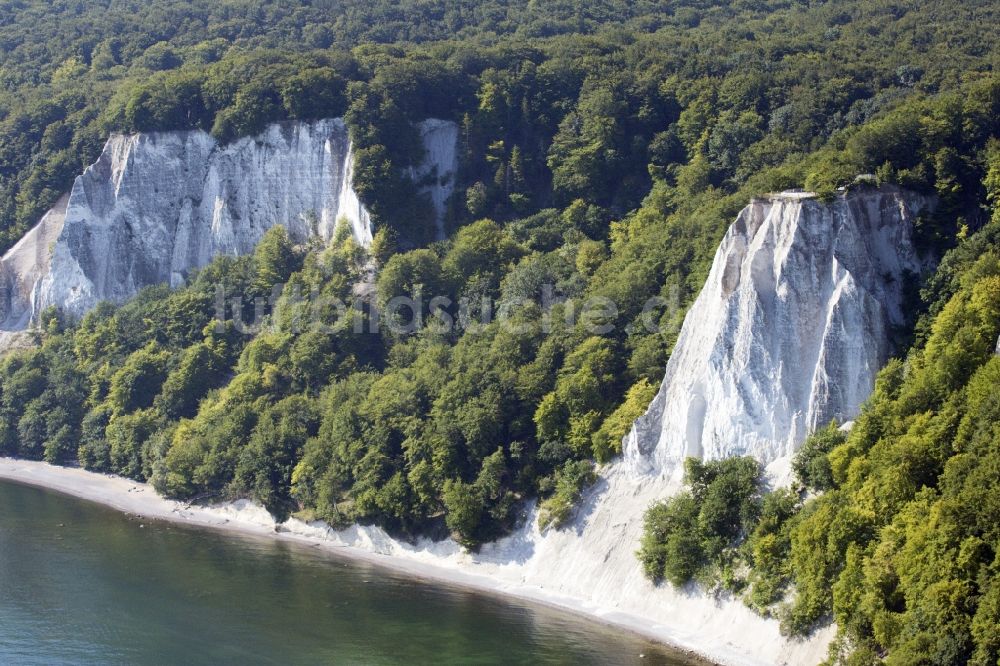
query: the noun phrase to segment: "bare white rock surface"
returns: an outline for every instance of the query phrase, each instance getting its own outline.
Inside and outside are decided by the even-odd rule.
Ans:
[[[120,303],[147,285],[163,283],[179,286],[191,272],[220,254],[243,255],[251,252],[268,228],[282,224],[296,241],[315,236],[330,241],[341,218],[347,221],[356,240],[366,247],[373,239],[370,217],[352,187],[353,154],[347,128],[340,118],[315,121],[273,124],[257,136],[221,145],[203,131],[166,132],[111,136],[98,160],[76,179],[70,193],[0,260],[0,331],[24,330],[45,308],[53,304],[72,316],[82,315],[103,299]],[[436,207],[439,226],[453,185],[456,162],[454,145],[458,127],[448,121],[430,119],[418,125],[425,142],[425,160],[412,171],[414,177],[431,179],[422,187]]]
[[[933,204],[927,198],[890,188],[849,193],[825,204],[807,193],[787,192],[753,201],[739,215],[719,246],[707,283],[687,315],[659,391],[647,413],[637,421],[625,444],[625,465],[638,474],[669,470],[687,455],[713,459],[750,454],[765,464],[794,452],[807,433],[834,420],[842,423],[853,418],[872,390],[876,373],[890,356],[893,328],[904,325],[904,291],[925,269],[913,245],[913,223],[919,213]]]

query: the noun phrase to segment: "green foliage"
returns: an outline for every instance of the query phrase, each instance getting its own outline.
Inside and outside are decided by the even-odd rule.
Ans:
[[[474,7],[407,0],[392,5],[348,0],[335,12],[312,2],[272,4],[154,1],[141,13],[130,7],[70,7],[30,0],[18,3],[0,30],[5,57],[0,83],[8,93],[0,104],[0,248],[9,247],[69,187],[74,176],[97,156],[109,130],[204,129],[225,140],[255,133],[272,120],[346,116],[358,150],[357,183],[376,218],[398,230],[403,241],[419,243],[433,239],[428,206],[419,205],[402,172],[420,157],[413,123],[431,115],[462,122],[462,205],[452,206],[450,224],[488,216],[501,222],[528,214],[555,195],[561,205],[578,197],[623,214],[637,206],[653,181],[682,182],[697,192],[709,187],[736,188],[750,176],[820,147],[831,134],[864,124],[909,99],[946,92],[989,73],[996,39],[992,6],[967,2],[944,17],[917,3],[874,12],[857,0],[836,6],[801,6],[778,2],[702,5],[601,0],[580,8],[564,3],[479,3]],[[947,135],[927,142],[941,119],[899,115],[850,140],[852,156],[812,169],[811,185],[831,189],[862,170],[873,172],[888,161],[890,177],[932,184],[949,197],[964,195],[976,162]],[[896,39],[909,26],[937,25],[922,41]],[[978,129],[957,138],[979,143]],[[957,151],[942,153],[942,139]]]
[[[742,559],[753,567],[748,576],[745,600],[748,605],[762,613],[770,613],[771,607],[782,600],[790,580],[791,573],[789,561],[791,544],[790,531],[796,513],[800,506],[799,497],[792,491],[786,489],[765,493],[761,507],[759,520],[743,547]]]
[[[689,457],[685,462],[685,490],[665,501],[652,505],[645,515],[644,531],[638,556],[646,575],[655,581],[664,579],[676,586],[682,586],[697,578],[707,578],[731,566],[742,544],[759,523],[762,507],[763,468],[753,458],[741,457],[708,462]]]
[[[312,401],[302,396],[290,396],[264,411],[260,416],[245,446],[238,455],[230,492],[236,495],[248,495],[257,499],[279,520],[287,519],[294,505],[289,494],[292,472],[308,439],[315,435],[318,425],[318,414]]]
[[[143,447],[160,425],[155,411],[145,409],[126,414],[120,414],[112,416],[105,431],[112,468],[120,474],[145,481],[147,477],[143,470]]]
[[[606,461],[621,453],[622,441],[628,433],[636,419],[643,415],[656,394],[658,387],[646,378],[642,378],[629,389],[622,404],[604,420],[600,428],[592,436],[594,456],[600,461]]]
[[[441,263],[441,269],[445,280],[451,285],[466,285],[475,284],[479,291],[478,296],[490,296],[495,298],[499,293],[500,280],[509,269],[512,262],[522,254],[521,248],[498,224],[490,220],[481,220],[459,229]]]
[[[177,365],[167,376],[162,385],[162,389],[156,399],[156,405],[165,416],[171,419],[189,418],[195,415],[200,400],[205,397],[208,391],[221,383],[225,367],[223,359],[207,344],[200,343],[190,347],[183,352]]]
[[[443,487],[442,499],[446,512],[446,523],[458,542],[468,547],[474,547],[478,542],[475,535],[481,521],[481,517],[484,510],[484,502],[480,491],[475,484],[467,484],[459,480],[447,479]]]
[[[682,586],[692,580],[707,561],[698,532],[698,504],[690,492],[681,492],[668,501],[655,504],[648,509],[644,518],[644,531],[638,555],[646,576],[655,581],[664,579],[676,586]]]
[[[271,290],[276,286],[284,284],[295,270],[301,266],[301,257],[298,256],[284,227],[279,225],[270,228],[263,236],[254,250],[252,265],[253,275],[251,286],[256,293],[263,295],[270,295]]]
[[[831,465],[827,456],[833,449],[842,444],[846,439],[846,434],[838,429],[835,423],[831,423],[826,427],[815,432],[808,437],[794,456],[792,463],[792,468],[799,483],[808,488],[815,491],[823,491],[832,489],[835,485]]]
[[[539,438],[544,442],[565,442],[580,455],[588,457],[594,455],[594,445],[591,436],[597,429],[602,417],[612,411],[613,404],[608,400],[606,391],[617,384],[618,357],[612,344],[605,338],[593,336],[586,339],[566,357],[555,383],[554,390],[542,400],[535,414],[535,420]]]
[[[540,504],[539,519],[539,527],[544,530],[550,526],[560,528],[569,520],[583,490],[594,483],[596,476],[593,463],[587,461],[571,461],[566,463],[555,472],[555,487],[552,495]]]
[[[550,146],[547,163],[552,170],[553,188],[567,203],[575,198],[585,198],[601,205],[633,203],[649,188],[648,175],[635,167],[645,164],[648,160],[647,147],[655,130],[669,126],[677,117],[679,107],[673,94],[646,73],[614,71],[610,69],[585,79],[574,109],[563,118]],[[624,178],[608,179],[607,173],[624,174]]]
[[[609,460],[654,393],[685,313],[704,281],[726,226],[751,195],[804,185],[830,197],[861,173],[939,196],[939,209],[917,225],[922,247],[933,259],[955,244],[911,310],[925,309],[908,360],[889,364],[850,436],[823,429],[804,446],[794,465],[804,485],[823,493],[804,503],[784,490],[761,497],[760,469],[748,460],[688,464],[689,491],[650,509],[640,558],[648,575],[678,584],[719,574],[755,608],[779,614],[795,632],[835,616],[849,658],[994,663],[997,657],[994,415],[997,248],[997,202],[1000,195],[1000,90],[989,57],[998,42],[994,7],[968,1],[947,12],[924,2],[873,10],[868,3],[584,3],[462,3],[345,1],[336,13],[318,4],[152,0],[141,13],[128,6],[57,5],[25,0],[1,24],[0,246],[9,247],[97,156],[109,131],[205,130],[224,142],[256,133],[273,121],[343,116],[356,149],[354,185],[375,221],[376,237],[369,254],[340,237],[330,248],[302,247],[281,228],[270,229],[252,257],[216,259],[179,291],[154,286],[123,305],[102,304],[77,323],[46,312],[40,348],[11,354],[0,362],[0,453],[59,461],[77,457],[86,468],[145,478],[170,497],[251,497],[281,518],[298,509],[337,525],[372,522],[403,535],[452,533],[470,549],[513,528],[517,502],[539,497],[546,524],[565,522],[594,474],[591,459]],[[458,121],[460,167],[440,243],[427,197],[406,173],[423,158],[417,124],[430,116]],[[342,319],[334,302],[350,300],[373,266],[380,309],[399,296],[446,296],[451,302],[390,313],[404,324],[411,314],[435,324],[421,330],[372,330],[374,311],[362,305]],[[597,334],[579,316],[579,303],[604,299],[618,306],[609,331]],[[278,302],[256,321],[253,300],[287,284]],[[215,311],[215,287],[245,298]],[[482,312],[482,297],[499,299],[498,312]],[[318,294],[319,306],[296,300],[305,292]]]
[[[307,119],[341,117],[346,109],[346,82],[332,67],[317,67],[304,70],[290,77],[284,82],[281,93],[283,107],[292,119]]]
[[[422,249],[392,256],[380,272],[377,284],[379,307],[384,311],[391,307],[393,299],[402,298],[420,299],[424,301],[438,295],[448,293],[439,257],[432,250]],[[410,321],[421,316],[424,310],[418,307],[416,312],[410,307],[405,310],[392,311],[402,319]]]
[[[169,361],[169,355],[166,351],[159,349],[155,343],[151,344],[131,354],[120,369],[111,378],[107,400],[114,414],[125,414],[151,406],[167,376],[167,365]]]

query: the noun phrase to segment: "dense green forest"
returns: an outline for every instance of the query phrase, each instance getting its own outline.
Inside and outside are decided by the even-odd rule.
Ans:
[[[752,195],[805,186],[827,196],[860,173],[940,197],[936,214],[917,229],[923,253],[943,261],[911,305],[915,326],[898,337],[900,359],[884,369],[875,395],[850,434],[824,429],[805,445],[796,464],[800,488],[766,494],[757,464],[742,460],[689,464],[690,492],[651,510],[640,558],[652,578],[722,585],[800,634],[833,616],[841,630],[833,658],[847,662],[996,663],[1000,588],[996,587],[996,406],[989,390],[999,318],[1000,92],[996,3],[986,2],[528,2],[338,1],[302,3],[176,1],[41,2],[0,0],[0,247],[9,247],[98,155],[109,131],[206,130],[223,143],[254,134],[273,121],[344,116],[358,149],[355,183],[379,230],[369,251],[342,237],[327,247],[293,245],[280,227],[271,230],[251,257],[219,257],[178,290],[152,286],[124,305],[103,304],[76,323],[51,310],[42,319],[37,348],[9,354],[0,363],[0,454],[67,462],[147,480],[168,497],[257,498],[274,514],[378,524],[399,535],[451,535],[470,548],[512,530],[527,498],[541,498],[543,523],[558,528],[656,390],[685,309],[700,289],[724,229]],[[465,328],[434,325],[456,310],[423,312],[429,326],[359,335],[334,309],[315,311],[298,294],[346,300],[374,265],[376,302],[415,291],[506,306],[508,319]],[[430,211],[402,170],[421,156],[413,123],[431,116],[460,123],[460,176],[447,218],[449,240],[431,243]],[[605,299],[618,305],[609,330],[598,335],[569,305]],[[284,284],[281,299],[258,318],[251,301]],[[662,298],[655,328],[645,325],[644,303]],[[551,312],[537,305],[546,284],[556,288]],[[216,303],[218,285],[244,301]],[[365,323],[373,311],[361,306],[352,317]]]
[[[148,2],[3,0],[0,13],[0,249],[17,240],[96,157],[110,130],[202,128],[225,140],[256,132],[268,121],[345,114],[359,146],[359,189],[374,212],[410,242],[425,240],[419,220],[402,220],[402,203],[413,201],[398,168],[414,160],[414,137],[407,121],[434,115],[462,122],[466,200],[454,208],[455,224],[486,216],[505,221],[580,198],[595,206],[592,234],[600,235],[610,221],[637,207],[655,181],[674,182],[683,163],[696,166],[686,177],[693,185],[733,190],[754,173],[817,149],[833,134],[882,114],[907,98],[942,92],[991,72],[997,60],[995,3],[843,2],[827,3],[598,0],[594,2],[358,2],[354,0],[302,3],[152,0]]]

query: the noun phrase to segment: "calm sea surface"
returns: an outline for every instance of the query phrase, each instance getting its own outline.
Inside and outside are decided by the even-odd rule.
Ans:
[[[0,481],[0,664],[691,664],[684,658],[639,637],[565,613],[438,584],[417,581],[371,565],[344,560],[311,547],[155,522],[132,520],[112,510],[47,491]]]

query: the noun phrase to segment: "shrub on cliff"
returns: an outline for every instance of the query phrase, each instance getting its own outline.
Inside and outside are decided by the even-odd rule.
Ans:
[[[763,470],[759,463],[749,456],[705,462],[691,457],[685,461],[685,489],[677,495],[650,507],[645,516],[644,534],[638,556],[647,575],[654,580],[665,579],[674,585],[681,586],[697,578],[707,580],[731,567],[740,546],[756,527],[760,518],[763,487]]]

